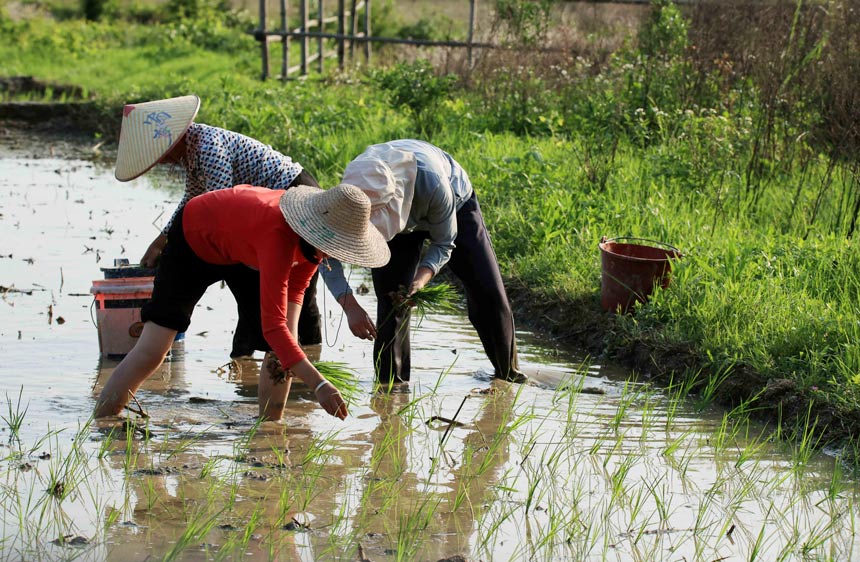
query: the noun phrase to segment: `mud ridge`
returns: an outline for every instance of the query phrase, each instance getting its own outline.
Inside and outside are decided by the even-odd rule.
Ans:
[[[640,382],[647,381],[663,387],[687,377],[699,375],[692,389],[694,393],[703,388],[707,380],[718,374],[707,371],[703,358],[692,347],[645,340],[635,340],[620,336],[615,329],[614,315],[601,309],[598,296],[570,302],[559,302],[524,286],[508,285],[508,292],[518,323],[564,347],[586,351],[593,356],[610,360],[633,371]],[[839,407],[829,402],[824,394],[817,395],[801,387],[792,379],[768,378],[745,365],[736,365],[730,376],[721,383],[715,396],[716,403],[729,409],[744,406],[757,421],[774,426],[781,424],[782,433],[789,441],[803,436],[795,434],[806,426],[808,414],[813,411],[813,434],[820,446],[840,450],[844,460],[856,466],[860,461],[857,444],[860,430],[860,412]]]

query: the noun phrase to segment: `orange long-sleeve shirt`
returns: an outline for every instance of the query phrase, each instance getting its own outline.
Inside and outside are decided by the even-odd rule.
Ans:
[[[291,367],[303,359],[305,355],[287,325],[288,302],[301,304],[306,289],[317,265],[308,261],[300,250],[299,237],[286,222],[279,208],[279,202],[284,191],[243,185],[228,189],[209,192],[193,198],[187,203],[183,216],[183,231],[189,246],[204,261],[218,265],[244,264],[258,270],[260,274],[261,315],[263,335],[284,366]]]

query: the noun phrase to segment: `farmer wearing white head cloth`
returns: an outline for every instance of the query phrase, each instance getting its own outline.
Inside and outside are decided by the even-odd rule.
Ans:
[[[382,383],[408,381],[410,377],[409,308],[396,307],[391,295],[405,286],[409,295],[422,288],[447,264],[465,287],[469,318],[476,330],[498,378],[518,382],[527,380],[518,367],[513,316],[503,284],[495,254],[474,192],[467,174],[451,156],[434,145],[418,140],[398,140],[371,146],[349,164],[344,172],[343,181],[357,186],[367,194],[372,204],[371,221],[385,238],[391,251],[391,259],[387,265],[371,270],[377,301],[377,326],[355,299],[339,265],[330,259],[331,271],[320,269],[329,289],[343,307],[351,330],[358,338],[375,339],[374,353],[377,378]],[[429,239],[430,244],[422,258],[423,244]]]
[[[187,330],[196,304],[209,286],[234,274],[236,269],[249,267],[259,271],[259,287],[234,292],[240,311],[252,321],[255,349],[272,350],[278,359],[268,352],[261,366],[259,388],[260,417],[278,421],[282,416],[293,373],[314,390],[316,398],[328,413],[343,420],[348,412],[338,390],[323,377],[304,354],[295,337],[304,293],[322,258],[328,256],[366,267],[378,267],[387,263],[390,253],[385,240],[370,222],[370,201],[358,187],[342,184],[326,191],[310,186],[297,186],[285,191],[246,186],[209,192],[191,199],[174,218],[155,278],[152,297],[140,310],[144,328],[136,345],[116,368],[102,390],[96,408],[96,416],[116,415],[126,406],[132,394],[161,364],[177,333]]]
[[[140,261],[143,267],[154,267],[166,244],[169,228],[184,205],[196,195],[244,184],[282,190],[298,185],[320,186],[314,177],[298,163],[269,146],[247,136],[220,128],[193,122],[200,107],[200,99],[194,95],[179,97],[124,106],[115,175],[119,181],[129,181],[141,175],[159,163],[179,165],[185,172],[185,192],[173,215],[147,249]],[[303,345],[321,343],[321,323],[316,301],[316,276],[309,286],[299,322],[298,337]],[[231,358],[254,353],[251,339],[254,329],[240,312],[235,332]],[[231,292],[242,291],[245,286],[259,284],[257,272],[246,268],[225,280]]]

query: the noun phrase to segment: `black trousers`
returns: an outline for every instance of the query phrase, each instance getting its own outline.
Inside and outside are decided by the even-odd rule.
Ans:
[[[474,194],[456,214],[458,234],[448,267],[464,286],[469,320],[475,328],[497,376],[506,377],[510,372],[519,370],[517,356],[513,315],[503,284],[496,256],[482,216],[476,196]],[[411,358],[409,332],[410,310],[400,310],[394,306],[390,293],[410,284],[417,270],[424,241],[430,235],[425,230],[396,235],[389,243],[391,258],[387,265],[371,270],[377,301],[377,338],[374,344],[374,356],[376,375],[380,383],[410,380]]]
[[[297,340],[302,345],[314,345],[322,342],[321,327],[321,319],[316,297],[319,272],[317,271],[311,279],[310,283],[305,292],[302,308],[299,318]],[[244,314],[240,306],[238,319],[233,338],[230,356],[232,358],[250,355],[259,348],[256,338],[257,328],[252,324],[259,321],[259,314],[255,317]],[[239,289],[247,283],[256,283],[259,288],[259,272],[246,267],[245,276],[225,281],[235,297]],[[289,186],[304,185],[320,187],[314,177],[304,169]]]
[[[262,333],[259,274],[243,264],[225,265],[216,265],[204,261],[197,256],[188,244],[183,232],[184,208],[176,216],[168,233],[168,243],[161,256],[155,277],[152,297],[141,308],[141,318],[144,322],[151,321],[161,326],[183,332],[188,329],[195,306],[210,285],[220,281],[226,282],[235,297],[240,316],[246,324],[247,330],[243,335],[250,350],[270,351],[271,348]]]

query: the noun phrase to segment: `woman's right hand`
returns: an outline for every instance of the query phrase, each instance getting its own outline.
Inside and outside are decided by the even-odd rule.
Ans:
[[[348,414],[347,406],[340,393],[330,382],[324,380],[324,383],[317,387],[315,391],[316,398],[321,406],[330,414],[342,420],[345,419]]]

